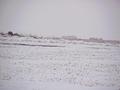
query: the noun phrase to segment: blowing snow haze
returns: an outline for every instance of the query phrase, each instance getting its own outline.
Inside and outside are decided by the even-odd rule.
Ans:
[[[11,31],[21,33],[29,33],[41,35],[52,35],[56,36],[67,35],[75,35],[83,38],[94,37],[99,37],[105,39],[113,39],[120,40],[120,34],[119,36],[120,30],[120,1],[118,0],[0,0],[0,32],[6,32]]]

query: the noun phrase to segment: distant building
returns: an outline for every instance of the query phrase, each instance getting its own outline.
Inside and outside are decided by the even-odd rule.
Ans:
[[[105,41],[101,38],[96,38],[93,37],[89,38],[89,41],[94,42],[103,42]]]
[[[75,36],[62,36],[62,39],[71,40],[76,40],[79,39]]]

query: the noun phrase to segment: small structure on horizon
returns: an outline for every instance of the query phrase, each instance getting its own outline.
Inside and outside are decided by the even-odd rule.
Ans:
[[[75,36],[62,36],[63,39],[70,40],[76,40],[79,39]]]

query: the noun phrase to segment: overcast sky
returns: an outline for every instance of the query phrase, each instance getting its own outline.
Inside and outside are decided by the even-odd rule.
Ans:
[[[53,35],[57,36],[66,35],[74,35],[78,36],[82,38],[95,37],[107,39],[115,39],[120,40],[120,0],[0,0],[0,31],[3,32],[11,31],[21,33],[29,33],[41,35]]]

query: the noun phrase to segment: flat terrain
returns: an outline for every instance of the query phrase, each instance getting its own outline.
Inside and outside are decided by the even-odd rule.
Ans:
[[[21,37],[0,37],[0,90],[120,90],[120,45],[116,44],[104,43],[87,42],[81,41],[77,41],[59,40],[55,40],[37,39]]]

